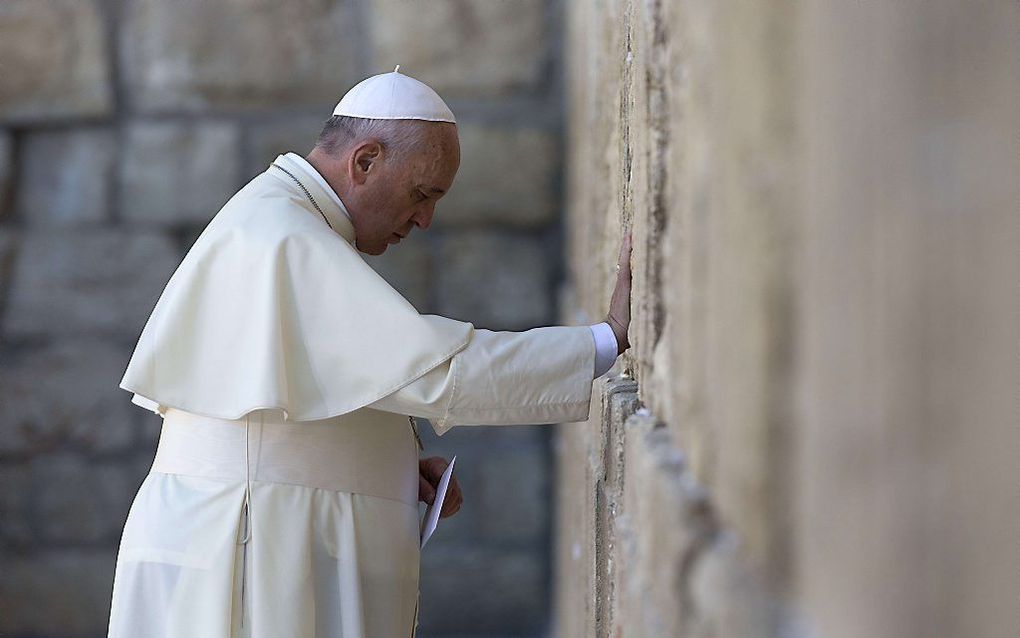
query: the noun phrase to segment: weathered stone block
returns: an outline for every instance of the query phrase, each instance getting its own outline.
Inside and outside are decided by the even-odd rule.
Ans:
[[[687,632],[699,620],[699,610],[691,606],[688,594],[690,567],[716,535],[717,525],[707,491],[695,482],[689,473],[685,458],[668,431],[651,416],[635,414],[630,416],[623,425],[623,441],[613,452],[621,455],[620,463],[623,471],[620,509],[615,524],[615,545],[611,550],[617,576],[614,606],[614,625],[629,626],[637,635],[701,635]]]
[[[1017,129],[1020,68],[1017,3],[924,2],[924,10],[898,3],[695,2],[569,2],[571,268],[582,306],[591,311],[604,302],[612,274],[602,267],[623,227],[634,231],[634,352],[628,355],[649,408],[666,423],[646,440],[627,439],[623,458],[624,496],[615,534],[589,544],[587,512],[574,499],[588,488],[602,439],[572,433],[562,467],[570,482],[560,493],[566,544],[558,595],[565,604],[557,635],[718,636],[991,636],[1020,625],[1020,607],[1010,600],[1019,570],[1015,552],[1003,553],[1016,520],[1015,495],[1015,427],[977,430],[969,424],[1016,424],[1020,357],[1003,345],[1016,330],[1020,225],[1017,139],[1001,132]],[[594,563],[617,597],[598,607],[586,586]],[[718,522],[706,527],[698,510],[709,502]],[[698,499],[694,477],[711,490]]]
[[[404,64],[401,70],[427,83],[444,97],[495,95],[514,90],[531,88],[540,81],[548,56],[545,22],[547,3],[542,0],[518,0],[514,2],[459,2],[448,0],[430,2],[427,6],[395,0],[383,0],[367,4],[373,47],[373,73],[389,72],[397,64]]]
[[[447,633],[451,634],[512,635],[539,633],[545,623],[547,586],[545,569],[540,557],[529,551],[514,551],[474,547],[432,548],[431,543],[422,554],[420,623],[422,631],[430,634]]]
[[[351,3],[334,0],[295,0],[284,3],[255,0],[247,2],[165,2],[161,0],[140,0],[127,4],[122,33],[121,51],[129,98],[140,110],[249,108],[301,104],[333,106],[341,93],[358,81],[357,70],[359,37]]]
[[[0,454],[26,456],[42,454],[67,443],[90,452],[119,452],[130,448],[136,439],[134,419],[139,408],[130,402],[131,395],[117,386],[131,354],[126,348],[97,340],[64,340],[37,350],[30,350],[7,356],[0,370],[0,405],[6,406],[0,413]]]
[[[492,224],[531,227],[544,225],[554,221],[557,210],[555,190],[555,179],[560,160],[555,137],[549,132],[529,128],[501,129],[461,123],[458,127],[461,149],[461,164],[453,187],[438,203],[434,220],[439,227],[467,224]]]
[[[553,486],[556,497],[554,512],[556,517],[555,549],[554,626],[551,634],[559,636],[595,636],[594,609],[596,552],[594,525],[597,502],[594,496],[594,484],[597,473],[592,467],[591,458],[599,453],[598,425],[604,380],[595,380],[590,411],[591,418],[588,422],[563,424],[556,427],[553,451],[556,457],[556,477]]]
[[[30,517],[32,496],[30,471],[25,463],[16,465],[0,466],[0,526],[0,542],[6,547],[18,547],[30,544],[35,538],[31,528]]]
[[[128,221],[149,224],[207,223],[236,190],[239,180],[239,166],[240,132],[236,125],[216,122],[196,123],[156,122],[136,122],[128,128],[120,169],[122,183],[120,209],[122,217]]]
[[[0,306],[4,303],[9,286],[10,274],[13,269],[13,265],[15,261],[15,254],[18,243],[19,234],[8,229],[0,228],[0,282],[5,286],[0,292]]]
[[[0,220],[3,220],[8,210],[10,202],[11,192],[10,188],[14,162],[11,135],[5,131],[0,130]]]
[[[67,129],[26,134],[23,139],[15,207],[17,213],[28,226],[51,226],[55,225],[78,226],[100,223],[108,219],[116,151],[116,144],[112,130],[105,128],[87,128],[83,129]]]
[[[474,484],[465,488],[473,491],[472,498],[477,509],[479,537],[486,542],[503,543],[538,547],[545,535],[548,525],[548,499],[549,467],[543,446],[534,445],[515,448],[504,447],[499,449],[494,448],[480,460],[481,471]]]
[[[394,287],[402,295],[421,312],[427,312],[427,308],[431,275],[431,261],[428,243],[428,239],[419,233],[412,233],[412,235],[398,244],[390,246],[382,255],[374,256],[364,255],[366,262]]]
[[[438,312],[442,315],[473,322],[479,327],[497,330],[507,329],[516,330],[529,328],[549,322],[552,309],[552,292],[550,288],[551,260],[543,242],[532,237],[504,235],[485,231],[463,231],[448,234],[441,239],[437,287]]]
[[[131,503],[140,484],[134,481],[135,471],[129,464],[99,464],[68,454],[37,456],[32,462],[33,483],[37,486],[36,501],[39,525],[38,533],[43,541],[53,543],[101,543],[115,544],[123,527]]]
[[[30,553],[0,555],[4,568],[0,570],[0,634],[17,636],[93,636],[105,634],[109,617],[115,562],[115,551],[111,549],[95,550],[65,549]]]
[[[4,60],[0,90],[0,119],[13,122],[106,114],[111,108],[111,93],[105,33],[97,5],[93,0],[6,0],[0,7],[0,60]]]
[[[128,232],[116,230],[95,230],[86,232],[51,232],[26,234],[22,238],[14,268],[13,281],[7,302],[4,332],[7,336],[24,336],[45,334],[77,335],[84,331],[108,331],[123,334],[139,334],[144,322],[181,258],[172,241],[165,235],[148,232]]]
[[[791,630],[789,615],[780,602],[778,592],[770,592],[765,583],[748,566],[747,558],[733,533],[718,534],[706,547],[689,572],[690,600],[693,606],[688,621],[692,636],[734,636],[753,635],[776,636],[796,636]]]
[[[252,125],[246,131],[249,160],[246,167],[246,176],[253,176],[267,170],[271,162],[279,155],[288,152],[294,152],[304,157],[314,146],[319,134],[328,118],[329,111],[324,111],[323,116],[290,116]]]

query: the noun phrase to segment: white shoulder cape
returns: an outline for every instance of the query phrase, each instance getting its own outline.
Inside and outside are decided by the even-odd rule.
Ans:
[[[203,415],[236,420],[255,408],[281,408],[287,420],[314,420],[340,415],[370,404],[414,381],[464,348],[472,338],[473,324],[434,315],[422,315],[366,263],[354,245],[353,226],[302,166],[282,155],[230,199],[207,226],[169,280],[144,327],[119,387],[137,394],[132,401],[160,412],[168,406]]]

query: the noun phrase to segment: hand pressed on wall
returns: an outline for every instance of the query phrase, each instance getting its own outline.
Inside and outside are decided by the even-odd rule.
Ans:
[[[606,321],[612,329],[618,344],[618,355],[630,347],[627,335],[629,328],[631,316],[630,310],[631,298],[631,267],[630,260],[632,248],[631,243],[631,232],[628,230],[623,237],[617,264],[617,275],[614,290],[611,298],[609,311],[606,317]]]

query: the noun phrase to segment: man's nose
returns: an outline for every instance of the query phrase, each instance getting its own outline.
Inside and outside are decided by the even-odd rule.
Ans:
[[[434,209],[429,209],[431,210],[416,214],[413,218],[419,228],[426,230],[429,228],[434,214]]]

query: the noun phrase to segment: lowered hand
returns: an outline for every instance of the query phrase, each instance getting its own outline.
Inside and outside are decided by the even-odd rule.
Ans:
[[[429,505],[434,502],[438,486],[442,476],[449,464],[447,460],[441,457],[429,457],[419,460],[419,500]],[[451,475],[446,494],[440,514],[440,518],[445,518],[453,515],[459,510],[463,500],[461,490],[455,475]]]

